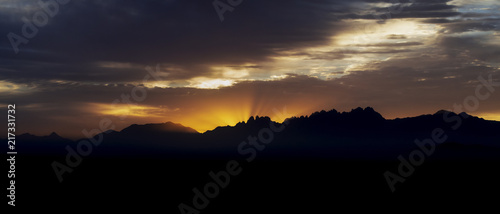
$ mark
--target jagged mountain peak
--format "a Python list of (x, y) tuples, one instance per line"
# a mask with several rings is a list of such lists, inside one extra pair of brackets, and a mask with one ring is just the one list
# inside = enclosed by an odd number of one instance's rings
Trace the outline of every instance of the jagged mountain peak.
[(247, 124), (263, 122), (269, 122), (271, 121), (270, 117), (264, 116), (259, 117), (258, 114), (256, 117), (252, 116), (247, 120)]

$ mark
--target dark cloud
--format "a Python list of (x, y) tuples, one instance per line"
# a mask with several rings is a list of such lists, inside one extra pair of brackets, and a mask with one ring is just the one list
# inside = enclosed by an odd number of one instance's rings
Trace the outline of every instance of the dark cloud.
[(495, 44), (489, 44), (484, 42), (484, 36), (470, 37), (443, 36), (439, 41), (439, 45), (443, 47), (446, 51), (446, 55), (450, 57), (456, 57), (462, 55), (466, 55), (470, 57), (467, 61), (472, 61), (479, 60), (487, 62), (497, 62), (500, 57), (500, 46)]
[[(409, 52), (412, 50), (400, 49), (395, 49), (373, 50), (366, 50), (364, 51), (358, 50), (342, 49), (344, 50), (335, 51), (331, 51), (322, 53), (314, 54), (309, 54), (309, 59), (319, 59), (334, 60), (338, 60), (347, 58), (363, 54), (393, 54)], [(394, 47), (398, 47), (396, 44)], [(386, 46), (389, 47), (391, 46)]]
[(500, 19), (481, 19), (479, 20), (465, 20), (450, 22), (446, 24), (443, 24), (446, 30), (445, 32), (448, 33), (458, 33), (472, 31), (500, 31), (500, 27), (498, 24), (500, 21)]
[(451, 0), (437, 0), (397, 1), (386, 1), (382, 0), (380, 1), (376, 0), (374, 1), (366, 1), (372, 3), (388, 3), (392, 5), (388, 7), (376, 7), (370, 8), (368, 13), (365, 11), (360, 13), (344, 14), (341, 18), (364, 19), (374, 19), (379, 20), (379, 24), (391, 19), (414, 18), (440, 18), (457, 16), (462, 14), (456, 10), (456, 6), (448, 4)]
[[(246, 1), (230, 12), (225, 13), (226, 20), (221, 23), (211, 1), (104, 1), (72, 1), (66, 5), (61, 5), (59, 14), (49, 20), (49, 24), (39, 30), (38, 34), (25, 45), (20, 45), (20, 53), (15, 56), (7, 39), (2, 39), (0, 57), (18, 71), (16, 76), (8, 76), (1, 74), (0, 78), (5, 79), (25, 78), (48, 79), (54, 78), (65, 79), (73, 77), (86, 81), (88, 73), (101, 73), (100, 81), (124, 81), (134, 78), (136, 72), (127, 70), (114, 70), (94, 68), (92, 63), (99, 61), (126, 62), (143, 66), (158, 63), (174, 64), (184, 72), (172, 74), (177, 78), (183, 79), (210, 73), (209, 65), (220, 64), (234, 64), (264, 61), (282, 51), (325, 44), (335, 32), (340, 31), (342, 26), (331, 12), (346, 9), (348, 5), (342, 1)], [(18, 20), (14, 22), (1, 22), (0, 35), (6, 35), (10, 32), (21, 34), (22, 23)], [(53, 70), (52, 75), (22, 66), (27, 62), (34, 64), (40, 61), (61, 64), (44, 70)], [(36, 50), (40, 53), (33, 53), (28, 50)], [(44, 54), (40, 52), (47, 52), (51, 54)]]
[(423, 43), (419, 42), (400, 42), (396, 43), (380, 43), (364, 45), (357, 45), (357, 46), (374, 47), (399, 47), (412, 46), (416, 46), (423, 45)]
[(390, 34), (392, 35), (389, 35), (385, 38), (390, 39), (404, 39), (408, 38), (404, 35)]
[(453, 22), (452, 20), (441, 18), (437, 18), (433, 19), (427, 19), (420, 21), (424, 23), (435, 24), (448, 23)]
[[(233, 12), (225, 12), (225, 22), (220, 21), (211, 1), (200, 1), (196, 2), (175, 0), (127, 1), (74, 1), (60, 6), (58, 15), (50, 18), (48, 24), (40, 29), (37, 35), (26, 44), (20, 45), (20, 54), (14, 54), (8, 39), (0, 39), (0, 58), (5, 68), (16, 70), (14, 74), (0, 73), (0, 78), (15, 81), (26, 81), (26, 79), (58, 79), (87, 81), (120, 82), (132, 81), (141, 75), (137, 69), (103, 69), (95, 66), (95, 62), (125, 62), (141, 67), (158, 63), (169, 64), (176, 68), (170, 71), (171, 77), (179, 80), (211, 74), (210, 66), (219, 64), (230, 65), (268, 61), (285, 51), (328, 44), (332, 35), (340, 33), (347, 27), (341, 20), (348, 18), (375, 19), (372, 14), (379, 14), (390, 8), (372, 8), (370, 15), (357, 15), (356, 5), (381, 2), (391, 3), (393, 1), (344, 1), (338, 0), (246, 1), (236, 7)], [(456, 15), (455, 6), (447, 5), (447, 1), (427, 1), (417, 1), (409, 6), (401, 7), (401, 13), (392, 14), (391, 18), (428, 17), (448, 17)], [(20, 1), (18, 6), (22, 8), (22, 3), (31, 10), (14, 10), (7, 13), (0, 13), (3, 19), (0, 23), (0, 35), (6, 35), (11, 32), (21, 35), (22, 17), (30, 19), (35, 12), (43, 10), (31, 1)], [(47, 68), (45, 63), (53, 63)]]

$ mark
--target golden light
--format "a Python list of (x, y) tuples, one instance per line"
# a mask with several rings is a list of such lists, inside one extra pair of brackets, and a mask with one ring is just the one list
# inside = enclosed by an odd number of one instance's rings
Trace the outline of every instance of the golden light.
[(219, 126), (233, 126), (242, 121), (246, 122), (251, 116), (269, 116), (273, 121), (282, 122), (286, 119), (295, 116), (308, 115), (315, 111), (321, 110), (325, 108), (331, 107), (331, 104), (326, 104), (323, 99), (312, 96), (303, 97), (299, 96), (292, 98), (283, 96), (277, 97), (268, 97), (264, 98), (255, 91), (250, 91), (243, 94), (236, 94), (221, 98), (201, 100), (196, 103), (203, 103), (203, 106), (196, 108), (189, 112), (181, 111), (181, 115), (175, 118), (169, 118), (177, 122), (195, 129), (200, 132), (211, 130)]
[(12, 83), (6, 81), (0, 80), (0, 92), (7, 92), (16, 90), (20, 88), (19, 86), (13, 83)]
[(15, 94), (29, 92), (31, 88), (24, 84), (20, 84), (14, 83), (8, 81), (0, 80), (0, 93)]
[(378, 24), (373, 21), (362, 21), (358, 20), (356, 21), (351, 21), (352, 26), (354, 26), (352, 30), (345, 33), (341, 34), (335, 38), (337, 44), (342, 46), (357, 45), (370, 45), (375, 43), (375, 41), (380, 42), (387, 41), (387, 35), (401, 35), (407, 38), (401, 41), (407, 42), (412, 41), (423, 41), (432, 37), (436, 37), (437, 33), (440, 29), (439, 25), (422, 23), (417, 20), (389, 20), (384, 24)]
[(236, 83), (234, 80), (226, 79), (212, 79), (204, 77), (198, 77), (190, 80), (189, 79), (190, 84), (186, 87), (190, 87), (204, 89), (217, 89), (223, 87), (227, 87), (232, 85)]
[(286, 119), (295, 116), (308, 115), (315, 111), (332, 108), (332, 102), (313, 95), (301, 93), (294, 91), (280, 91), (263, 96), (262, 92), (258, 87), (250, 90), (233, 92), (214, 90), (212, 96), (202, 96), (179, 103), (174, 107), (170, 108), (159, 106), (133, 105), (123, 104), (109, 104), (93, 103), (89, 108), (95, 113), (106, 116), (127, 117), (127, 120), (120, 120), (121, 125), (120, 128), (124, 128), (132, 123), (155, 123), (172, 122), (181, 124), (201, 132), (214, 129), (220, 126), (233, 126), (240, 122), (245, 122), (252, 116), (269, 116), (273, 121), (282, 122)]
[(482, 118), (486, 120), (491, 120), (500, 121), (500, 113), (481, 113), (477, 114), (472, 114), (478, 117)]
[(106, 115), (121, 117), (129, 116), (134, 117), (157, 118), (163, 118), (166, 112), (171, 111), (176, 111), (180, 109), (173, 109), (173, 110), (165, 108), (154, 107), (148, 106), (135, 105), (123, 104), (105, 104), (95, 103), (91, 104), (93, 109), (99, 114)]

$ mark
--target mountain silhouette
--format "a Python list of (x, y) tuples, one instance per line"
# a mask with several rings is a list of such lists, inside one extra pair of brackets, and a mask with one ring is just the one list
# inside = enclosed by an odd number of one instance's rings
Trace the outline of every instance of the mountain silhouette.
[[(67, 140), (54, 133), (47, 136), (36, 136), (29, 134), (18, 135), (16, 139), (19, 155), (16, 161), (19, 171), (15, 180), (23, 185), (18, 191), (24, 203), (42, 207), (56, 203), (73, 208), (83, 204), (99, 207), (121, 208), (136, 205), (142, 208), (156, 204), (169, 213), (179, 213), (178, 207), (180, 203), (192, 204), (194, 186), (203, 192), (213, 179), (211, 172), (218, 173), (225, 169), (229, 160), (238, 162), (243, 170), (240, 176), (231, 176), (229, 185), (223, 190), (219, 188), (219, 196), (210, 203), (203, 213), (239, 213), (243, 208), (253, 214), (272, 209), (280, 213), (296, 211), (301, 208), (310, 212), (311, 208), (323, 211), (331, 208), (331, 204), (351, 210), (360, 207), (393, 207), (397, 204), (402, 207), (416, 206), (414, 202), (424, 198), (428, 202), (434, 201), (441, 204), (444, 198), (453, 202), (453, 207), (457, 203), (487, 202), (496, 199), (483, 191), (499, 192), (500, 188), (497, 170), (500, 159), (500, 122), (486, 120), (463, 113), (459, 114), (442, 110), (435, 113), (406, 118), (386, 119), (372, 108), (366, 107), (344, 112), (333, 110), (316, 112), (306, 116), (288, 118), (281, 124), (265, 116), (255, 116), (231, 126), (218, 127), (203, 133), (197, 133), (194, 129), (170, 122), (158, 124), (132, 125), (120, 131), (110, 130), (94, 136), (93, 140), (102, 139), (100, 144), (92, 147), (88, 154), (77, 156), (76, 152), (87, 149), (82, 142), (89, 142), (93, 139)], [(414, 142), (432, 139), (434, 130), (440, 130), (447, 139), (436, 145), (433, 153), (425, 156), (425, 163), (411, 169), (416, 172), (403, 178), (405, 183), (398, 183), (396, 192), (391, 192), (384, 177), (386, 171), (397, 173), (402, 164), (401, 157), (407, 160), (416, 151), (423, 151)], [(242, 148), (252, 148), (249, 143), (252, 139), (257, 141), (259, 148), (255, 147), (255, 162), (247, 163), (249, 154), (237, 152)], [(60, 183), (54, 172), (54, 162), (71, 168), (64, 168), (64, 181)], [(248, 201), (260, 202), (249, 207)]]
[[(257, 136), (259, 131), (273, 126), (277, 127), (284, 126), (283, 131), (273, 134), (273, 140), (262, 154), (263, 157), (302, 157), (341, 158), (392, 158), (396, 155), (417, 148), (414, 141), (430, 138), (433, 130), (438, 128), (444, 131), (447, 137), (446, 142), (464, 145), (479, 145), (487, 147), (499, 147), (500, 137), (500, 122), (486, 120), (463, 113), (459, 114), (443, 110), (430, 114), (412, 117), (387, 120), (380, 114), (370, 107), (364, 109), (359, 107), (348, 112), (339, 112), (335, 110), (315, 112), (308, 116), (294, 117), (286, 119), (284, 124), (272, 121), (269, 117), (251, 117), (246, 121), (240, 122), (232, 126), (219, 127), (201, 134), (189, 127), (170, 122), (158, 124), (132, 125), (120, 131), (109, 131), (102, 133), (103, 143), (94, 151), (95, 155), (142, 155), (146, 156), (153, 155), (172, 157), (205, 157), (238, 156), (236, 150), (239, 144), (250, 136)], [(65, 139), (53, 133), (48, 136), (38, 137), (26, 134), (17, 137), (25, 142), (23, 148), (32, 153), (51, 153), (63, 151), (65, 146), (74, 144), (81, 140), (73, 141)], [(455, 118), (450, 122), (445, 118)], [(455, 120), (460, 120), (459, 128)]]
[(134, 124), (126, 128), (119, 132), (121, 133), (129, 135), (140, 134), (149, 134), (166, 132), (175, 133), (198, 133), (197, 131), (189, 127), (182, 126), (181, 124), (178, 124), (170, 122), (165, 122), (167, 123), (155, 124), (150, 124), (140, 125)]

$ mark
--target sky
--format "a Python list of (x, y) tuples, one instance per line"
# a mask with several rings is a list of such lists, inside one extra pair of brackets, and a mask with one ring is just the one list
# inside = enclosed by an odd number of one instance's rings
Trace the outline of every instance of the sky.
[[(480, 89), (482, 94), (489, 93), (487, 98), (471, 99), (482, 79), (500, 83), (500, 2), (495, 0), (245, 0), (238, 1), (214, 0), (185, 1), (181, 0), (151, 0), (147, 1), (117, 0), (102, 1), (58, 0), (0, 0), (0, 105), (6, 112), (8, 104), (16, 104), (16, 132), (46, 135), (54, 131), (62, 136), (72, 138), (82, 137), (82, 130), (97, 128), (103, 119), (112, 120), (116, 131), (133, 124), (157, 123), (171, 121), (191, 127), (201, 132), (247, 120), (252, 115), (268, 116), (281, 123), (286, 117), (307, 115), (320, 110), (348, 111), (353, 108), (370, 106), (387, 118), (408, 117), (433, 113), (441, 109), (456, 111), (460, 110), (491, 120), (500, 120), (500, 87)], [(466, 105), (474, 108), (457, 109), (456, 105)]]

